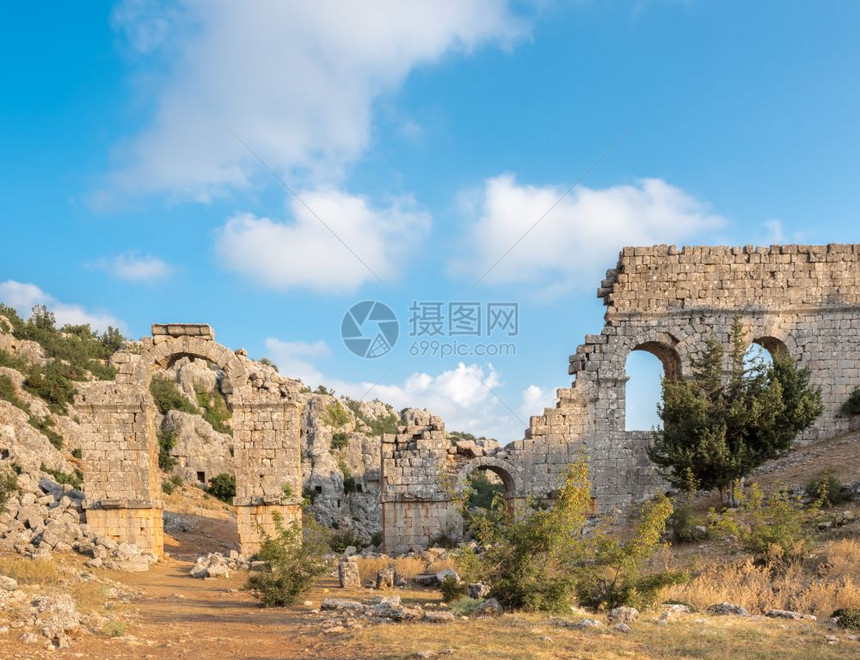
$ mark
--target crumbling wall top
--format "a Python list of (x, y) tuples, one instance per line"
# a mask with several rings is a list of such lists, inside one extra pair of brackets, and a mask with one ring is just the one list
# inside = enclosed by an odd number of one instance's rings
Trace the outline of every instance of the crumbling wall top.
[(215, 337), (214, 329), (208, 324), (178, 323), (170, 323), (166, 324), (152, 324), (151, 331), (153, 337), (169, 337), (173, 338), (184, 337), (195, 337), (210, 341), (214, 341)]

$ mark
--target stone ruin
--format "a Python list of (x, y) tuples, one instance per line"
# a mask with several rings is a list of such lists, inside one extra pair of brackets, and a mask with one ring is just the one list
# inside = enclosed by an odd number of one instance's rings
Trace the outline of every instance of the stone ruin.
[(472, 470), (489, 470), (502, 477), (508, 501), (515, 507), (528, 496), (553, 500), (568, 464), (585, 453), (588, 457), (596, 511), (624, 508), (653, 494), (663, 483), (646, 454), (651, 432), (625, 431), (626, 360), (632, 351), (648, 351), (661, 361), (666, 377), (685, 378), (711, 335), (728, 344), (730, 325), (738, 314), (752, 342), (772, 352), (786, 353), (811, 371), (811, 382), (820, 387), (825, 411), (801, 440), (806, 441), (850, 431), (850, 419), (839, 414), (841, 405), (860, 382), (860, 244), (827, 246), (697, 247), (654, 246), (622, 249), (616, 268), (609, 270), (597, 293), (606, 306), (605, 325), (600, 334), (588, 335), (569, 360), (569, 373), (576, 377), (570, 388), (559, 389), (557, 405), (532, 418), (524, 437), (488, 454), (479, 449), (468, 459), (449, 442), (440, 419), (430, 416), (383, 438), (381, 457), (381, 492), (385, 552), (395, 553), (426, 546), (433, 538), (459, 533), (462, 523), (450, 489), (463, 487)]
[(163, 511), (161, 479), (158, 466), (158, 443), (155, 425), (156, 409), (148, 388), (153, 374), (185, 356), (206, 360), (222, 370), (227, 384), (223, 389), (232, 413), (236, 475), (236, 506), (241, 553), (248, 556), (259, 550), (260, 541), (259, 529), (272, 534), (274, 526), (273, 513), (279, 513), (285, 522), (301, 521), (300, 398), (284, 383), (263, 382), (241, 351), (233, 352), (215, 342), (214, 332), (208, 325), (194, 324), (152, 325), (152, 338), (144, 338), (142, 353), (119, 352), (112, 358), (118, 369), (116, 381), (94, 381), (80, 385), (75, 405), (81, 415), (82, 434), (81, 443), (87, 524), (101, 535), (135, 545), (146, 553), (163, 554)]

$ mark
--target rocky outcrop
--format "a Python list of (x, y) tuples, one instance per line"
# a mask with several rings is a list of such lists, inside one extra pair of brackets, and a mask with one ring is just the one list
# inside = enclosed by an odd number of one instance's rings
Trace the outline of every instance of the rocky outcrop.
[(170, 453), (178, 462), (173, 472), (180, 475), (187, 481), (205, 483), (214, 476), (223, 473), (234, 473), (233, 446), (233, 436), (215, 431), (210, 424), (199, 415), (172, 410), (165, 415), (161, 426), (162, 430), (173, 434), (176, 443)]

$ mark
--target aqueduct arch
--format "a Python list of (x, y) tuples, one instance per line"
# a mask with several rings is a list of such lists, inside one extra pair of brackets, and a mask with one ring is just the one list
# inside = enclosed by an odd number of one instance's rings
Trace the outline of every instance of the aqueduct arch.
[[(576, 377), (571, 387), (559, 389), (556, 405), (531, 418), (524, 437), (501, 448), (492, 456), (506, 460), (523, 481), (523, 496), (553, 497), (569, 464), (584, 452), (589, 458), (589, 473), (598, 510), (614, 510), (649, 496), (664, 485), (646, 455), (651, 432), (625, 430), (626, 359), (633, 350), (647, 350), (660, 358), (668, 377), (688, 377), (693, 360), (701, 355), (711, 335), (727, 345), (733, 318), (740, 316), (749, 339), (773, 353), (785, 353), (811, 371), (811, 382), (821, 388), (824, 412), (801, 441), (848, 431), (851, 422), (840, 414), (840, 407), (860, 380), (860, 244), (818, 246), (781, 245), (766, 247), (627, 247), (622, 250), (616, 267), (608, 271), (597, 293), (606, 306), (605, 325), (599, 334), (589, 334), (569, 359), (569, 373)], [(438, 467), (403, 469), (418, 455), (433, 457), (436, 465), (445, 465), (447, 442), (429, 444), (419, 430), (410, 447), (391, 438), (382, 444), (383, 507), (389, 507), (384, 521), (386, 548), (420, 547), (447, 522), (444, 493), (431, 485), (438, 481)], [(423, 528), (409, 526), (408, 511), (422, 509)]]
[(163, 553), (161, 479), (157, 463), (158, 447), (155, 425), (156, 410), (148, 389), (153, 374), (183, 357), (203, 358), (222, 369), (227, 380), (226, 397), (233, 414), (233, 430), (237, 488), (235, 497), (241, 553), (252, 554), (259, 548), (259, 529), (273, 531), (273, 513), (279, 513), (286, 522), (301, 520), (300, 402), (287, 388), (263, 388), (247, 368), (250, 362), (214, 341), (214, 333), (208, 325), (170, 324), (152, 326), (153, 337), (145, 339), (141, 355), (120, 352), (113, 357), (119, 371), (114, 382), (90, 382), (81, 387), (76, 404), (82, 415), (82, 455), (88, 524), (104, 535), (136, 544), (144, 551)]

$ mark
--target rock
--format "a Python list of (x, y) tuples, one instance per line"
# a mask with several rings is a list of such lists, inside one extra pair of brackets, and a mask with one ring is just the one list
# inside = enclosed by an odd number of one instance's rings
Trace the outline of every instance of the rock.
[(474, 599), (484, 599), (490, 594), (490, 588), (488, 585), (481, 583), (470, 583), (467, 587), (467, 596)]
[(591, 618), (585, 618), (580, 621), (573, 626), (578, 629), (598, 628), (604, 626), (601, 622), (595, 619)]
[(726, 602), (722, 602), (711, 606), (707, 610), (709, 614), (720, 616), (730, 615), (748, 617), (749, 613), (744, 607)]
[(612, 629), (618, 631), (618, 632), (629, 633), (631, 630), (630, 626), (623, 622), (619, 622), (612, 625)]
[(425, 611), (423, 617), (423, 621), (430, 623), (450, 623), (454, 622), (455, 618), (451, 612), (441, 611)]
[(439, 585), (447, 578), (452, 578), (458, 585), (460, 582), (460, 578), (458, 574), (452, 569), (445, 569), (435, 574), (436, 581)]
[(474, 613), (477, 616), (496, 616), (502, 614), (504, 610), (496, 598), (489, 598), (481, 603), (475, 608)]
[(375, 588), (380, 589), (392, 589), (394, 586), (394, 573), (393, 569), (387, 568), (383, 568), (378, 571), (376, 578)]
[(212, 564), (207, 568), (208, 577), (230, 577), (230, 572), (228, 566), (224, 564)]
[(775, 609), (771, 609), (766, 614), (767, 617), (795, 620), (802, 620), (815, 621), (817, 620), (816, 616), (808, 614), (801, 613), (794, 611)]
[(436, 586), (439, 582), (437, 579), (436, 574), (418, 574), (413, 577), (412, 580), (416, 585), (420, 586), (429, 587)]
[(18, 587), (17, 581), (11, 577), (0, 575), (0, 590), (7, 591), (16, 591)]
[(77, 631), (80, 625), (80, 616), (77, 611), (73, 598), (67, 594), (60, 594), (52, 596), (43, 596), (33, 601), (32, 605), (36, 612), (36, 624), (40, 632), (52, 642), (56, 647), (66, 647), (69, 642), (66, 633)]
[(360, 602), (334, 598), (325, 598), (321, 604), (320, 609), (324, 611), (333, 611), (350, 612), (363, 613), (365, 610), (365, 606)]
[(623, 623), (628, 624), (634, 621), (638, 618), (639, 612), (636, 608), (622, 606), (614, 608), (610, 611), (608, 618), (609, 623)]
[(338, 576), (341, 588), (361, 588), (361, 582), (358, 563), (349, 559), (346, 559), (339, 562), (338, 567)]

